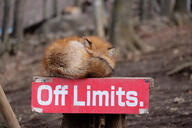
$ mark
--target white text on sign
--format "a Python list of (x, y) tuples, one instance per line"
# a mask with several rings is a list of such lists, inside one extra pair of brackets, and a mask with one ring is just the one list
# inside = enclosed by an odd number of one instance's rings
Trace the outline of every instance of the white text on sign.
[[(118, 99), (117, 102), (119, 106), (128, 106), (133, 107), (138, 105), (137, 92), (132, 90), (127, 92), (120, 87), (119, 86), (116, 92), (115, 90), (115, 86), (111, 86), (110, 91), (104, 90), (92, 90), (90, 85), (87, 86), (86, 91), (87, 92), (86, 99), (83, 101), (78, 100), (78, 91), (79, 93), (78, 86), (76, 85), (74, 85), (73, 92), (73, 105), (76, 106), (97, 106), (95, 105), (102, 106), (115, 106), (115, 100), (113, 99), (117, 98)], [(50, 85), (42, 85), (38, 87), (37, 96), (37, 100), (40, 105), (49, 105), (52, 103), (53, 95), (55, 98), (55, 105), (59, 105), (59, 103), (63, 106), (65, 105), (66, 99), (66, 94), (67, 96), (69, 92), (68, 87), (69, 89), (68, 85), (57, 85), (54, 91)], [(42, 97), (42, 92), (43, 90), (48, 92), (48, 99), (46, 100), (42, 100), (41, 95)], [(123, 97), (126, 97), (126, 101), (122, 101)], [(96, 103), (97, 99), (98, 98), (99, 98), (98, 103)], [(143, 104), (141, 101), (140, 105), (143, 106)], [(103, 103), (104, 100), (104, 105)]]

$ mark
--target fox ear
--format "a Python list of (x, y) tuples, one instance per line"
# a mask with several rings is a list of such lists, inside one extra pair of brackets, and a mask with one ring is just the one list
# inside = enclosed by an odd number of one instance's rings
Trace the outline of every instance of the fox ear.
[(84, 40), (84, 45), (85, 47), (90, 49), (91, 47), (92, 49), (92, 42), (91, 42), (87, 39)]
[(108, 55), (111, 57), (115, 55), (116, 51), (116, 49), (114, 48), (110, 48), (108, 51)]

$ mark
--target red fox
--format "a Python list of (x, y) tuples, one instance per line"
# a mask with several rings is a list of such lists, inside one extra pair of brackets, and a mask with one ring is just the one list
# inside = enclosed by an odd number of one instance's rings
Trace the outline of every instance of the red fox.
[(97, 77), (103, 77), (110, 76), (112, 73), (114, 69), (115, 63), (115, 48), (112, 47), (110, 43), (105, 41), (98, 37), (94, 36), (86, 36), (81, 38), (79, 37), (66, 37), (68, 38), (58, 40), (49, 45), (44, 54), (44, 56), (41, 63), (41, 70), (40, 72), (41, 76), (52, 76), (56, 77), (75, 78)]

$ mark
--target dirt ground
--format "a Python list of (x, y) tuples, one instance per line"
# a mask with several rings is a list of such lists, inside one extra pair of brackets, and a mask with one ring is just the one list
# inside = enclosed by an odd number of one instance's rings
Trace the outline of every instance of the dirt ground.
[[(192, 69), (187, 69), (172, 76), (168, 76), (167, 73), (174, 68), (179, 65), (186, 62), (192, 61), (192, 25), (179, 27), (168, 27), (156, 33), (152, 33), (142, 37), (144, 41), (155, 48), (155, 50), (149, 53), (145, 53), (141, 55), (137, 55), (133, 58), (126, 61), (117, 62), (116, 71), (114, 76), (131, 77), (143, 76), (146, 77), (153, 77), (155, 81), (155, 87), (150, 90), (150, 107), (149, 114), (139, 115), (127, 115), (127, 127), (132, 128), (182, 128), (180, 127), (188, 128), (192, 127)], [(39, 69), (39, 65), (44, 49), (46, 45), (41, 44), (41, 46), (25, 44), (26, 45), (24, 50), (15, 56), (4, 55), (0, 60), (0, 82), (3, 86), (5, 92), (22, 127), (23, 128), (51, 128), (60, 127), (62, 116), (61, 114), (40, 114), (31, 111), (30, 103), (31, 101), (31, 88), (32, 76), (38, 75)], [(0, 116), (0, 128), (7, 127), (1, 115)]]

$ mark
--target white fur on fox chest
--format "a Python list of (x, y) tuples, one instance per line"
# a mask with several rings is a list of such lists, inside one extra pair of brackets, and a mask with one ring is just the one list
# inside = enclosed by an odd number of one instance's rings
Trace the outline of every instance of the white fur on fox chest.
[(68, 61), (68, 65), (66, 69), (64, 69), (65, 71), (69, 73), (69, 72), (73, 74), (73, 73), (77, 74), (75, 73), (80, 73), (82, 68), (82, 66), (86, 66), (82, 64), (84, 63), (82, 62), (85, 62), (85, 56), (87, 53), (85, 48), (82, 43), (74, 40), (75, 41), (70, 41), (70, 42), (67, 47), (67, 50), (66, 51), (69, 56), (70, 54), (70, 58), (67, 59), (69, 59)]

